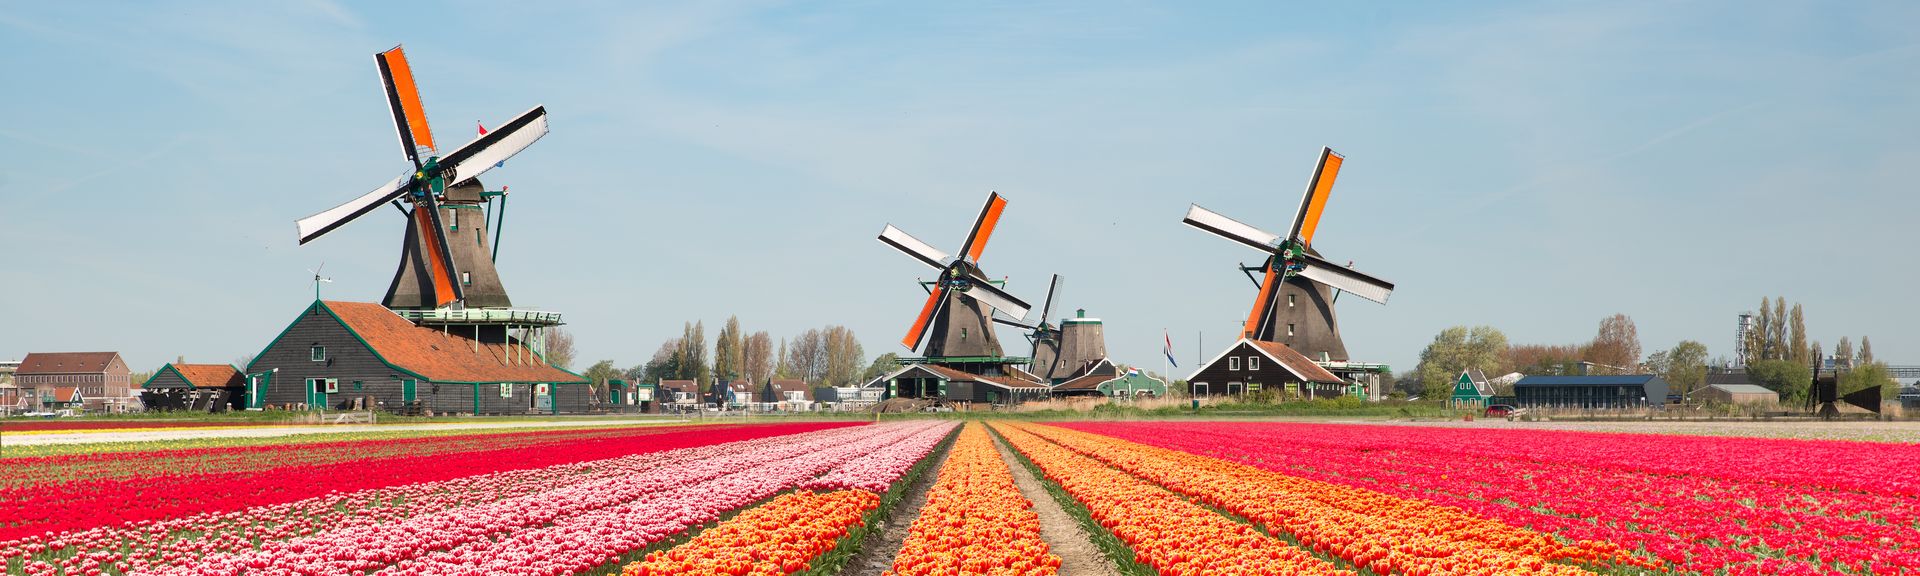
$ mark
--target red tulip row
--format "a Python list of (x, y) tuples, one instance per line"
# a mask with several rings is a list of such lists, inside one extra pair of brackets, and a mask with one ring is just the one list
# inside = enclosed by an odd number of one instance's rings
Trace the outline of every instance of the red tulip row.
[(1353, 574), (1287, 543), (1217, 513), (1179, 495), (1030, 433), (1036, 426), (994, 424), (1010, 444), (1089, 510), (1093, 519), (1135, 550), (1136, 560), (1164, 574), (1195, 575)]
[(1023, 427), (1044, 438), (1182, 494), (1256, 522), (1276, 534), (1284, 534), (1315, 550), (1382, 574), (1585, 574), (1585, 570), (1554, 562), (1563, 561), (1610, 566), (1633, 561), (1631, 557), (1606, 542), (1563, 543), (1547, 535), (1480, 517), (1455, 508), (1348, 486), (1290, 476), (1218, 459), (1061, 428), (1035, 425)]
[(785, 494), (704, 531), (689, 541), (671, 549), (650, 554), (642, 561), (625, 566), (622, 576), (653, 576), (699, 574), (751, 575), (779, 576), (806, 570), (817, 556), (831, 549), (856, 526), (860, 525), (865, 514), (879, 506), (882, 497), (865, 490), (854, 489), (825, 493), (802, 491)]
[[(513, 469), (533, 468), (611, 458), (669, 448), (710, 443), (709, 437), (726, 441), (834, 427), (846, 424), (796, 424), (769, 429), (732, 432), (693, 427), (637, 431), (568, 443), (551, 442), (494, 450), (392, 456), (379, 458), (187, 475), (156, 474), (151, 476), (105, 479), (0, 489), (0, 517), (9, 520), (0, 526), (0, 541), (35, 535), (178, 517), (207, 512), (231, 512), (264, 505), (290, 502), (320, 495), (450, 479)], [(292, 445), (284, 450), (250, 452), (268, 463), (301, 449)]]
[(397, 457), (448, 454), (579, 443), (689, 430), (684, 426), (615, 426), (581, 429), (481, 432), (402, 438), (369, 438), (324, 442), (303, 442), (272, 445), (245, 445), (11, 458), (2, 459), (10, 473), (0, 477), (0, 489), (20, 487), (67, 484), (95, 480), (132, 479), (149, 484), (169, 476), (195, 476), (275, 469)]
[[(1612, 542), (1677, 570), (1727, 575), (1900, 573), (1920, 564), (1920, 500), (1907, 492), (1911, 474), (1870, 463), (1877, 453), (1896, 466), (1916, 450), (1912, 445), (1526, 431), (1261, 423), (1083, 424), (1070, 427), (1166, 448), (1214, 456), (1277, 472), (1451, 505), (1515, 526), (1525, 526), (1573, 540)], [(1852, 471), (1821, 479), (1742, 463), (1746, 457), (1778, 467), (1782, 452), (1848, 455), (1838, 459), (1874, 470), (1888, 481), (1879, 488), (1862, 487)], [(1509, 443), (1503, 450), (1488, 445), (1481, 435), (1490, 432)]]
[(888, 574), (892, 576), (976, 575), (1039, 576), (1057, 574), (1061, 561), (1040, 538), (1040, 522), (1029, 501), (1020, 494), (1008, 467), (982, 424), (968, 423), (952, 447), (946, 460)]
[[(368, 531), (422, 517), (449, 517), (468, 509), (514, 501), (539, 502), (541, 493), (563, 486), (623, 481), (650, 470), (673, 468), (689, 460), (810, 442), (843, 426), (775, 425), (687, 430), (692, 434), (655, 435), (642, 444), (626, 445), (628, 456), (343, 493), (333, 493), (287, 503), (269, 504), (232, 512), (206, 513), (40, 536), (0, 544), (0, 566), (21, 561), (19, 574), (51, 573), (58, 568), (70, 575), (84, 573), (89, 567), (113, 573), (144, 572), (196, 568), (214, 554), (277, 546), (282, 542), (329, 533)], [(571, 454), (576, 457), (600, 454), (609, 447), (588, 443), (578, 446), (549, 447), (547, 455), (523, 455), (524, 459)], [(443, 465), (460, 470), (470, 455), (449, 456)]]

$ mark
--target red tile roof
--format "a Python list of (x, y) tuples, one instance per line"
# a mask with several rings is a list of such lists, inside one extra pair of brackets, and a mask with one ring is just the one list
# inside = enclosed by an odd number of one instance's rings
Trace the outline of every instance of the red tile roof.
[(1296, 376), (1307, 382), (1316, 383), (1345, 383), (1340, 378), (1301, 354), (1282, 343), (1249, 339), (1248, 341), (1271, 358), (1280, 363)]
[[(327, 301), (324, 305), (389, 364), (434, 381), (445, 382), (585, 382), (584, 378), (538, 362), (538, 356), (520, 344), (481, 343), (476, 347), (473, 340), (414, 324), (379, 304)], [(509, 359), (524, 358), (520, 364), (508, 364)]]
[(231, 365), (223, 364), (169, 364), (185, 381), (195, 388), (239, 388), (244, 387), (244, 379), (241, 373)]
[(78, 387), (58, 387), (53, 389), (53, 401), (57, 403), (64, 403), (73, 402), (76, 395), (78, 395)]
[(64, 352), (60, 353), (29, 353), (22, 361), (16, 375), (53, 374), (94, 373), (104, 372), (118, 356), (117, 352)]

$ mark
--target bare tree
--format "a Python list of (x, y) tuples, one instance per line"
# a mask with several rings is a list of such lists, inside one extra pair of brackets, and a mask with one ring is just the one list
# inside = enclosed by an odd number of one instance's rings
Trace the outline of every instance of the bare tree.
[(1863, 335), (1860, 343), (1858, 356), (1861, 363), (1866, 364), (1871, 364), (1875, 362), (1869, 338)]
[(826, 352), (823, 334), (818, 329), (810, 329), (793, 339), (788, 349), (788, 364), (794, 376), (812, 384), (820, 382), (825, 370)]
[(1623, 314), (1616, 314), (1601, 321), (1598, 333), (1587, 351), (1587, 361), (1604, 367), (1608, 366), (1629, 371), (1635, 371), (1640, 360), (1641, 347), (1637, 335), (1637, 330), (1631, 318)]
[(764, 383), (770, 380), (774, 372), (774, 363), (771, 336), (765, 331), (759, 331), (745, 338), (742, 348), (743, 365), (746, 376), (750, 381)]
[(824, 364), (821, 384), (829, 386), (851, 386), (859, 383), (858, 379), (866, 365), (864, 350), (851, 330), (843, 326), (828, 326), (823, 333)]
[(1854, 349), (1849, 337), (1843, 336), (1835, 346), (1834, 353), (1836, 368), (1852, 367), (1854, 357)]
[(558, 327), (550, 329), (547, 333), (545, 345), (547, 362), (551, 365), (563, 369), (570, 368), (575, 359), (576, 353), (573, 334)]

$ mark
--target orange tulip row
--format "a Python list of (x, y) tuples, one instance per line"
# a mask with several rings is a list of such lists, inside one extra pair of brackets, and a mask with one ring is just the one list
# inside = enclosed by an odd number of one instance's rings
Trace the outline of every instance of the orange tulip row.
[(1565, 575), (1591, 573), (1568, 563), (1604, 566), (1634, 564), (1630, 555), (1609, 542), (1564, 543), (1548, 535), (1477, 516), (1458, 508), (1384, 494), (1370, 490), (1295, 477), (1219, 459), (1130, 442), (1100, 435), (1043, 425), (1022, 425), (1018, 428), (1186, 496), (1257, 523), (1274, 534), (1291, 537), (1301, 545), (1380, 574), (1530, 574)]
[(887, 575), (912, 576), (988, 574), (1012, 576), (1057, 574), (1061, 561), (1040, 538), (1040, 521), (1030, 502), (1021, 495), (1008, 468), (983, 425), (973, 421), (960, 432), (903, 545)]
[(855, 526), (860, 524), (865, 513), (878, 507), (882, 499), (877, 494), (862, 490), (844, 490), (826, 493), (802, 491), (785, 494), (704, 531), (689, 541), (669, 550), (655, 552), (623, 569), (622, 576), (650, 576), (675, 574), (758, 575), (784, 575), (807, 570), (814, 558), (831, 549)]
[(994, 424), (1012, 446), (1033, 461), (1046, 476), (1087, 507), (1092, 517), (1135, 551), (1135, 560), (1164, 574), (1185, 575), (1352, 574), (1287, 543), (1207, 509), (1179, 495), (1033, 435), (1029, 426)]

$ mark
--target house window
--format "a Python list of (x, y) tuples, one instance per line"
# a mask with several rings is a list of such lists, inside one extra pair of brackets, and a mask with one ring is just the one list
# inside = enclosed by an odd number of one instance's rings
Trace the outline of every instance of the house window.
[(1292, 337), (1295, 333), (1295, 325), (1291, 323), (1287, 325), (1287, 335)]
[(461, 276), (463, 285), (471, 286), (471, 279), (470, 272), (462, 271)]
[(1235, 371), (1240, 370), (1240, 366), (1239, 357), (1228, 357), (1228, 368)]
[(310, 352), (310, 357), (312, 361), (319, 362), (327, 360), (327, 355), (326, 348), (323, 346), (316, 345), (311, 347)]
[(1287, 294), (1287, 303), (1289, 308), (1295, 307), (1296, 294)]
[(1247, 370), (1252, 371), (1257, 371), (1260, 369), (1259, 358), (1258, 356), (1249, 356), (1247, 359)]

